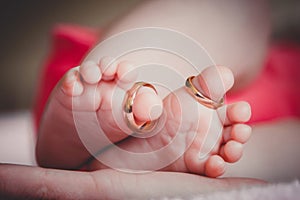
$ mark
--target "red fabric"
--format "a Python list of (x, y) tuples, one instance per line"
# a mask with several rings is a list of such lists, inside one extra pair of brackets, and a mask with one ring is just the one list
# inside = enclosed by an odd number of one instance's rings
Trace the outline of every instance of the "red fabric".
[(39, 85), (38, 84), (36, 99), (34, 107), (34, 112), (36, 127), (38, 127), (41, 117), (49, 96), (51, 92), (57, 83), (70, 68), (78, 66), (84, 57), (97, 41), (99, 37), (99, 32), (94, 29), (87, 28), (71, 25), (57, 25), (52, 32), (52, 45), (49, 57), (46, 61), (45, 66), (41, 69)]
[(236, 95), (228, 96), (228, 102), (232, 102), (240, 100), (245, 100), (250, 103), (252, 110), (252, 115), (250, 123), (268, 121), (291, 116), (300, 117), (300, 89), (299, 91), (300, 83), (300, 46), (289, 43), (279, 43), (272, 46), (267, 56), (265, 67), (260, 75), (254, 83)]
[[(275, 45), (270, 49), (265, 67), (261, 74), (254, 83), (243, 91), (235, 95), (227, 96), (228, 102), (243, 100), (247, 101), (251, 104), (252, 110), (252, 117), (249, 123), (266, 121), (279, 118), (291, 116), (300, 116), (300, 95), (299, 91), (300, 81), (300, 47), (295, 45), (282, 43)], [(54, 28), (53, 35), (53, 46), (49, 57), (44, 67), (41, 72), (40, 82), (37, 94), (35, 109), (34, 111), (37, 128), (39, 123), (48, 98), (52, 90), (65, 73), (69, 69), (78, 65), (87, 53), (95, 44), (100, 37), (100, 33), (93, 29), (76, 26), (64, 25), (59, 25)]]

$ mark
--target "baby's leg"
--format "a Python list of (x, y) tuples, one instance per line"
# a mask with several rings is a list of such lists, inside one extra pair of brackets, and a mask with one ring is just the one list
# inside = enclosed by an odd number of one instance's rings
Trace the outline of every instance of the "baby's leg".
[[(149, 27), (158, 27), (174, 29), (183, 33), (191, 37), (201, 44), (208, 52), (216, 63), (220, 65), (227, 66), (232, 70), (235, 77), (235, 84), (233, 90), (240, 88), (251, 82), (260, 71), (264, 59), (270, 33), (270, 19), (267, 1), (241, 1), (237, 0), (219, 1), (203, 0), (199, 1), (195, 0), (182, 1), (164, 0), (155, 0), (153, 1), (144, 1), (117, 20), (106, 31), (106, 37), (109, 37), (122, 31), (134, 28)], [(176, 66), (176, 62), (171, 66)]]
[[(249, 120), (251, 114), (249, 105), (243, 102), (239, 102), (234, 104), (222, 107), (217, 110), (212, 109), (204, 106), (198, 102), (182, 86), (182, 88), (170, 94), (164, 101), (164, 111), (161, 118), (162, 124), (158, 124), (158, 131), (155, 135), (144, 138), (134, 137), (119, 143), (117, 148), (112, 147), (97, 157), (101, 162), (95, 161), (90, 165), (90, 169), (97, 169), (106, 168), (105, 164), (110, 167), (128, 170), (159, 170), (189, 172), (215, 177), (222, 175), (225, 170), (225, 161), (230, 162), (235, 162), (241, 158), (243, 145), (248, 139), (251, 133), (251, 128), (243, 123)], [(230, 70), (224, 67), (209, 67), (203, 71), (193, 80), (195, 85), (199, 90), (202, 89), (206, 96), (210, 96), (214, 100), (220, 99), (233, 85), (233, 76)], [(126, 150), (121, 152), (119, 148)], [(135, 154), (141, 155), (135, 157)]]
[[(83, 145), (81, 139), (78, 134), (78, 128), (83, 129), (86, 137), (90, 145), (94, 146), (94, 151), (98, 151), (111, 143), (117, 142), (127, 137), (131, 133), (129, 129), (127, 133), (119, 127), (114, 118), (112, 111), (113, 105), (118, 110), (122, 111), (122, 100), (125, 95), (126, 90), (135, 82), (137, 75), (134, 65), (128, 62), (115, 62), (107, 68), (107, 64), (112, 60), (109, 58), (104, 58), (98, 63), (86, 62), (79, 66), (68, 71), (53, 91), (50, 98), (41, 123), (38, 137), (36, 153), (38, 163), (42, 166), (60, 168), (69, 168), (73, 169), (77, 168), (89, 158), (90, 154)], [(156, 119), (162, 114), (162, 101), (152, 89), (143, 88), (138, 91), (137, 98), (138, 101), (134, 104), (133, 111), (134, 116), (137, 122), (142, 123)], [(95, 139), (99, 134), (99, 124), (111, 142), (105, 142)], [(117, 91), (117, 97), (121, 97), (117, 105), (112, 103), (113, 91)], [(155, 107), (155, 112), (151, 109)]]

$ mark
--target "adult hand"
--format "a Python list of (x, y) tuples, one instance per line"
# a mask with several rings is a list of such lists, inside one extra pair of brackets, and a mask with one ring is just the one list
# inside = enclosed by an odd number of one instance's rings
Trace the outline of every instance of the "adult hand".
[(61, 170), (8, 164), (0, 164), (0, 199), (82, 199), (140, 199), (161, 197), (188, 196), (198, 194), (203, 194), (215, 191), (226, 190), (247, 185), (262, 184), (262, 181), (252, 179), (236, 178), (226, 178), (216, 179), (190, 174), (171, 172), (155, 172), (143, 174), (132, 174), (119, 172), (111, 169), (101, 170), (90, 172), (85, 172)]

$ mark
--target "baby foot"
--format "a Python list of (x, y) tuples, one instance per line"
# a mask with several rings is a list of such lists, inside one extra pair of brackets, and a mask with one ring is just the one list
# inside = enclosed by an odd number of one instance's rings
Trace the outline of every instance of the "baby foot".
[[(69, 70), (58, 84), (52, 93), (40, 127), (37, 145), (37, 159), (39, 164), (47, 167), (70, 168), (76, 168), (89, 158), (90, 154), (83, 145), (81, 139), (78, 134), (84, 135), (88, 141), (93, 141), (93, 137), (99, 134), (99, 125), (110, 141), (106, 142), (96, 140), (93, 148), (98, 151), (108, 145), (119, 141), (127, 137), (132, 133), (128, 128), (126, 131), (120, 129), (120, 125), (116, 123), (115, 118), (119, 119), (123, 117), (123, 112), (122, 101), (126, 91), (136, 81), (137, 73), (133, 64), (127, 61), (119, 62), (113, 61), (109, 56), (101, 59), (99, 63), (89, 61), (85, 62), (80, 66)], [(133, 108), (133, 114), (137, 123), (144, 123), (158, 118), (162, 113), (162, 101), (158, 96), (153, 89), (144, 87), (140, 89), (137, 93), (135, 102)], [(115, 117), (113, 114), (113, 109), (119, 111)], [(113, 99), (118, 99), (118, 104), (113, 103)]]
[[(164, 109), (163, 114), (159, 121), (164, 124), (158, 130), (155, 135), (145, 138), (132, 137), (118, 144), (118, 148), (111, 148), (96, 157), (99, 159), (94, 161), (89, 166), (91, 170), (112, 167), (133, 170), (158, 170), (188, 172), (206, 175), (212, 177), (216, 177), (222, 175), (225, 170), (225, 162), (235, 162), (239, 160), (242, 155), (243, 145), (249, 139), (251, 132), (251, 128), (243, 123), (249, 120), (251, 113), (249, 105), (244, 102), (239, 102), (234, 104), (223, 106), (216, 110), (214, 110), (204, 106), (195, 100), (184, 87), (168, 95), (164, 100)], [(203, 71), (193, 79), (194, 85), (207, 96), (214, 100), (218, 100), (222, 98), (225, 92), (229, 90), (233, 84), (233, 77), (232, 73), (228, 68), (222, 67), (209, 67)], [(158, 152), (168, 145), (164, 153), (160, 154)], [(133, 158), (136, 153), (142, 155), (137, 159)], [(154, 152), (150, 156), (146, 158), (148, 152)], [(122, 152), (119, 148), (126, 150)]]

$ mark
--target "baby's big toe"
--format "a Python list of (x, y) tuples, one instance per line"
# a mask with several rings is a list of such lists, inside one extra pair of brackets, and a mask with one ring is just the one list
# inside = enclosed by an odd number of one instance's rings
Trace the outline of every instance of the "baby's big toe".
[(233, 74), (229, 68), (221, 66), (212, 66), (203, 70), (197, 77), (193, 79), (193, 83), (197, 88), (197, 89), (201, 91), (207, 96), (213, 100), (218, 101), (222, 98), (227, 91), (232, 87), (234, 82), (234, 78)]
[(137, 122), (140, 123), (151, 121), (158, 119), (161, 115), (163, 111), (163, 104), (161, 99), (154, 90), (148, 87), (142, 87), (138, 92), (133, 105), (132, 110), (133, 108), (133, 113)]

